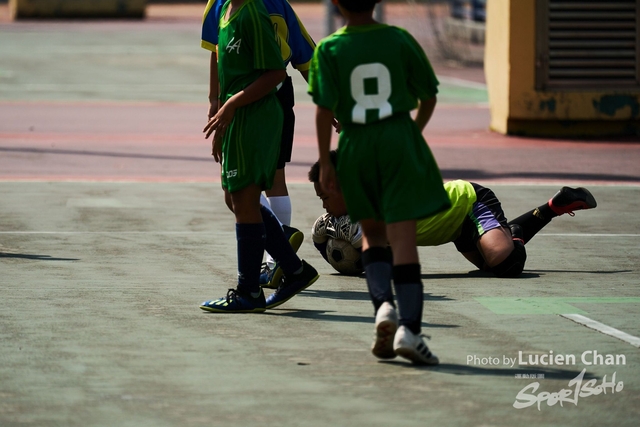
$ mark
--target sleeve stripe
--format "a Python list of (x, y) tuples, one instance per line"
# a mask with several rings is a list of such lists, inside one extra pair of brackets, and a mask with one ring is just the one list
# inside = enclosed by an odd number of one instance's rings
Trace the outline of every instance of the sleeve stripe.
[(311, 38), (306, 29), (302, 23), (297, 15), (296, 14), (296, 19), (300, 28), (300, 32), (304, 38), (308, 43), (312, 50), (315, 49), (316, 45), (313, 39)]
[(216, 53), (217, 49), (216, 45), (213, 44), (203, 40), (201, 40), (201, 47), (205, 49)]
[(204, 11), (203, 16), (202, 22), (204, 23), (205, 20), (215, 2), (215, 0), (209, 0)]
[[(256, 63), (257, 68), (264, 68), (265, 64), (264, 51), (262, 43), (262, 31), (254, 31), (255, 39), (256, 57), (255, 55)], [(259, 15), (253, 3), (248, 4), (251, 18), (254, 29), (260, 29)]]
[(294, 65), (292, 64), (294, 68), (300, 71), (305, 71), (310, 69), (311, 64), (311, 60), (309, 60), (309, 61), (303, 64), (296, 64)]

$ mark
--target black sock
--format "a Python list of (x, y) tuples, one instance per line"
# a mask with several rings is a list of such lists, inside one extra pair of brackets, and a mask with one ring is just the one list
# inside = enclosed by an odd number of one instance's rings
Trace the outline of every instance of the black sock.
[(389, 252), (386, 248), (378, 247), (373, 247), (366, 250), (362, 253), (362, 261), (365, 272), (367, 285), (371, 300), (374, 306), (374, 315), (384, 302), (388, 302), (395, 306), (393, 299), (393, 294), (391, 286), (392, 270), (391, 257)]
[(399, 315), (399, 324), (408, 328), (415, 334), (419, 334), (421, 330), (424, 294), (423, 293), (423, 285), (420, 276), (420, 264), (408, 264), (404, 265), (398, 265), (393, 267), (394, 288), (396, 293)]
[(265, 229), (263, 223), (255, 224), (236, 224), (237, 249), (238, 269), (238, 290), (245, 293), (253, 293), (260, 292), (259, 280), (261, 263), (265, 245)]
[(269, 209), (261, 205), (261, 213), (266, 233), (265, 250), (278, 262), (285, 273), (290, 275), (295, 273), (303, 267), (300, 259), (296, 254), (285, 235), (278, 221)]
[(532, 238), (554, 218), (554, 217), (559, 216), (550, 208), (548, 204), (545, 204), (537, 208), (524, 214), (509, 222), (509, 225), (514, 224), (518, 224), (522, 228), (523, 234), (523, 239), (525, 244)]

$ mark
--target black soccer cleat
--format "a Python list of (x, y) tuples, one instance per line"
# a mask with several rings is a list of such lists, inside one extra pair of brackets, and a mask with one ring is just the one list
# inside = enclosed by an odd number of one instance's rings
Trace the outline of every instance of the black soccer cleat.
[(572, 216), (574, 215), (574, 211), (578, 210), (591, 209), (597, 207), (597, 202), (591, 193), (585, 188), (580, 187), (578, 188), (562, 187), (562, 189), (558, 192), (549, 200), (548, 205), (558, 216), (566, 213)]
[(302, 272), (288, 276), (285, 274), (280, 286), (266, 299), (266, 309), (272, 309), (284, 303), (314, 283), (319, 277), (316, 269), (303, 260), (301, 260), (303, 268)]

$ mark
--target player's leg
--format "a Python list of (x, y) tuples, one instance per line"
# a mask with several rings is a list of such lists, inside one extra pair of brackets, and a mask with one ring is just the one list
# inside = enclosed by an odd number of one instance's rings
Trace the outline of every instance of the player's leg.
[[(434, 158), (426, 143), (415, 125), (404, 128), (401, 121), (396, 128), (389, 127), (395, 134), (393, 147), (402, 153), (400, 158), (389, 152), (383, 153), (386, 157), (394, 159), (389, 168), (385, 167), (384, 176), (385, 187), (382, 204), (389, 240), (393, 254), (393, 282), (398, 308), (399, 325), (393, 344), (396, 354), (416, 364), (434, 365), (438, 363), (438, 357), (430, 351), (421, 334), (424, 294), (416, 240), (416, 219), (429, 216), (451, 207), (451, 202), (442, 184), (442, 178)], [(398, 135), (406, 136), (398, 141)]]
[(238, 263), (238, 279), (236, 289), (230, 289), (225, 298), (204, 302), (200, 307), (204, 310), (215, 312), (261, 312), (265, 310), (266, 306), (264, 294), (259, 284), (260, 265), (265, 245), (265, 229), (260, 212), (260, 197), (261, 189), (257, 184), (252, 184), (233, 192), (228, 192), (236, 219), (237, 257)]
[(423, 301), (423, 287), (420, 275), (420, 266), (416, 243), (415, 221), (411, 220), (387, 224), (387, 233), (393, 256), (393, 278), (399, 313), (399, 325), (404, 326), (417, 335), (421, 332)]
[(384, 222), (371, 219), (364, 219), (360, 221), (363, 234), (363, 266), (365, 271), (367, 284), (375, 312), (385, 302), (390, 302), (393, 306), (393, 294), (391, 288), (392, 266), (391, 254), (387, 248), (388, 244), (386, 232), (386, 226)]
[[(261, 286), (272, 289), (276, 289), (281, 283), (283, 271), (270, 253), (267, 250), (266, 255), (266, 261), (261, 265), (260, 282)], [(263, 208), (269, 210), (280, 226), (294, 252), (297, 252), (301, 245), (304, 239), (304, 234), (298, 229), (282, 224), (270, 208), (269, 200), (262, 194), (261, 195), (260, 201)]]
[(427, 364), (432, 365), (440, 363), (437, 356), (429, 350), (421, 335), (421, 325), (422, 321), (424, 292), (421, 276), (421, 270), (416, 243), (416, 220), (410, 220), (388, 224), (387, 231), (393, 254), (393, 279), (399, 315), (399, 327), (394, 338), (394, 350), (396, 354), (418, 364)]
[[(266, 197), (262, 196), (261, 200), (263, 205), (271, 210), (280, 224), (284, 226), (290, 226), (291, 222), (291, 203), (285, 179), (284, 168), (276, 170), (273, 185), (270, 189), (265, 191)], [(271, 255), (267, 252), (265, 262), (265, 267), (263, 272), (264, 278), (268, 277), (270, 281), (277, 264)]]
[(287, 186), (285, 170), (286, 164), (291, 161), (295, 125), (294, 100), (294, 90), (291, 77), (288, 75), (276, 93), (276, 96), (283, 112), (282, 132), (281, 136), (279, 156), (273, 186), (269, 189), (265, 191), (270, 204), (270, 208), (282, 224), (289, 226), (291, 225), (292, 208)]
[(251, 184), (244, 188), (233, 192), (228, 193), (232, 202), (233, 210), (236, 221), (237, 224), (254, 223), (262, 223), (262, 218), (260, 212), (261, 206), (259, 201), (261, 190), (257, 184)]
[(374, 306), (375, 324), (375, 335), (371, 350), (374, 356), (383, 359), (391, 359), (397, 357), (393, 348), (393, 342), (398, 325), (398, 319), (393, 298), (391, 283), (392, 277), (392, 256), (387, 247), (386, 225), (381, 221), (370, 219), (365, 219), (360, 221), (363, 234), (363, 249), (362, 258), (369, 295)]
[(365, 270), (367, 283), (372, 302), (376, 311), (385, 302), (390, 302), (393, 306), (393, 296), (391, 288), (391, 275), (392, 263), (391, 252), (387, 249), (388, 243), (386, 233), (386, 226), (384, 222), (371, 219), (364, 219), (360, 221), (363, 234), (363, 266)]
[(481, 253), (477, 250), (471, 250), (473, 251), (461, 252), (461, 253), (465, 258), (480, 270), (487, 270), (487, 267), (484, 262), (484, 258), (483, 258)]
[[(391, 268), (396, 291), (403, 294), (402, 301), (398, 298), (398, 306), (415, 292), (410, 282), (420, 281), (420, 269), (417, 258), (415, 218), (426, 217), (450, 206), (450, 201), (444, 189), (438, 167), (421, 134), (409, 114), (398, 116), (361, 128), (343, 129), (338, 146), (338, 158), (337, 173), (348, 211), (352, 221), (360, 221), (366, 237), (363, 219), (372, 219), (389, 224), (411, 221), (413, 225), (402, 233), (410, 235), (416, 254), (412, 256), (411, 250), (401, 245), (396, 245), (399, 252), (394, 258), (416, 263)], [(437, 358), (431, 356), (421, 337), (402, 324), (395, 335), (393, 346), (395, 352), (417, 363), (437, 363)], [(411, 310), (410, 304), (423, 304), (422, 288), (420, 283), (419, 294), (404, 310), (406, 317), (415, 317), (415, 313), (422, 310)], [(383, 309), (393, 307), (386, 301), (378, 309), (376, 315), (376, 325), (384, 314)], [(384, 229), (389, 240), (396, 239), (390, 233), (403, 231), (402, 226), (397, 230)], [(389, 275), (384, 284), (373, 282), (371, 286), (389, 289)], [(377, 281), (374, 275), (366, 269), (368, 285), (370, 278)], [(404, 287), (407, 292), (398, 291), (397, 283)], [(402, 339), (398, 342), (398, 334), (403, 330)], [(377, 236), (369, 231), (370, 240)], [(423, 349), (427, 349), (428, 357), (423, 354)], [(421, 319), (416, 322), (419, 328)], [(376, 246), (383, 243), (376, 241)]]
[[(304, 239), (304, 235), (299, 229), (290, 226), (291, 222), (291, 204), (287, 191), (284, 173), (284, 168), (276, 170), (273, 187), (265, 192), (267, 195), (272, 194), (271, 191), (275, 189), (275, 194), (286, 194), (261, 198), (262, 204), (272, 212), (280, 224), (291, 245), (296, 252), (299, 249)], [(267, 252), (262, 268), (261, 275), (261, 284), (266, 287), (271, 288), (278, 288), (280, 274), (279, 267), (271, 254)]]
[(497, 277), (504, 278), (511, 278), (518, 277), (523, 271), (526, 259), (526, 253), (523, 241), (517, 236), (512, 236), (511, 231), (503, 227), (493, 229), (481, 236), (478, 242), (479, 251), (481, 252), (488, 270), (493, 272)]
[(459, 236), (454, 242), (459, 252), (480, 269), (487, 271), (491, 271), (499, 277), (515, 277), (521, 273), (526, 259), (526, 254), (520, 236), (512, 236), (511, 231), (508, 227), (501, 204), (492, 190), (473, 183), (477, 199), (473, 206), (472, 210), (464, 222)]
[(368, 133), (368, 129), (360, 128), (346, 131), (341, 138), (338, 148), (340, 160), (336, 169), (346, 208), (352, 221), (359, 221), (362, 229), (362, 259), (367, 285), (374, 310), (375, 321), (374, 338), (371, 348), (373, 355), (384, 360), (397, 357), (393, 348), (393, 342), (398, 325), (397, 314), (393, 300), (392, 281), (392, 264), (391, 253), (387, 250), (388, 243), (385, 223), (381, 221), (378, 185), (379, 179), (378, 168), (372, 166), (376, 161), (376, 147), (371, 145), (372, 137), (377, 137), (376, 132)]
[(251, 104), (236, 110), (233, 120), (225, 132), (222, 150), (222, 186), (227, 190), (225, 196), (230, 198), (232, 210), (236, 218), (237, 253), (238, 259), (238, 286), (228, 292), (227, 297), (205, 302), (200, 307), (205, 310), (216, 312), (260, 312), (265, 310), (266, 305), (263, 291), (259, 284), (260, 266), (266, 243), (266, 232), (261, 213), (260, 194), (262, 189), (271, 186), (277, 160), (280, 135), (281, 111), (275, 98), (267, 96)]
[(513, 250), (513, 241), (510, 230), (504, 227), (497, 227), (486, 232), (478, 239), (477, 246), (481, 254), (484, 261), (488, 267), (492, 268), (504, 261)]
[[(512, 248), (508, 249), (509, 245), (504, 237), (508, 232), (503, 228), (501, 229), (493, 229), (483, 235), (482, 239), (477, 240), (470, 234), (460, 236), (455, 242), (457, 249), (463, 256), (480, 270), (494, 273), (498, 277), (516, 277), (520, 275), (523, 269), (526, 258), (526, 252), (524, 248), (524, 244), (521, 239), (514, 236), (510, 237)], [(486, 262), (482, 247), (486, 248), (486, 252), (491, 252), (490, 256), (493, 261), (491, 265)], [(485, 238), (488, 234), (490, 238)], [(501, 242), (496, 244), (496, 240)], [(500, 259), (504, 260), (497, 262)]]
[(271, 209), (282, 224), (287, 225), (291, 225), (292, 209), (291, 201), (286, 183), (285, 167), (276, 170), (276, 172), (273, 185), (271, 189), (265, 191)]
[(513, 240), (509, 232), (502, 228), (496, 228), (484, 234), (481, 239), (477, 241), (477, 246), (475, 249), (466, 251), (461, 253), (464, 257), (479, 269), (485, 271), (491, 271), (492, 267), (497, 265), (506, 259), (513, 249)]
[(520, 226), (522, 230), (524, 243), (526, 243), (555, 218), (566, 213), (572, 216), (574, 211), (579, 210), (596, 208), (597, 203), (592, 194), (585, 188), (580, 187), (576, 188), (562, 187), (548, 202), (528, 212), (509, 222), (509, 225), (516, 224)]
[(417, 364), (438, 364), (438, 358), (430, 352), (421, 334), (421, 328), (424, 298), (421, 270), (416, 243), (416, 219), (432, 215), (450, 207), (451, 203), (448, 195), (444, 189), (441, 176), (436, 162), (414, 121), (399, 118), (383, 126), (384, 130), (376, 129), (384, 135), (384, 140), (395, 142), (385, 146), (381, 151), (378, 167), (381, 171), (383, 186), (381, 201), (382, 215), (387, 225), (387, 234), (393, 253), (393, 281), (399, 316), (399, 326), (394, 339), (394, 349), (397, 354)]
[(289, 244), (288, 240), (283, 231), (280, 223), (273, 213), (266, 206), (260, 206), (260, 213), (265, 226), (266, 236), (267, 242), (265, 248), (278, 262), (284, 271), (290, 274), (298, 272), (302, 267), (301, 260), (298, 258), (293, 249)]
[(416, 243), (415, 220), (392, 223), (387, 225), (387, 233), (393, 256), (393, 278), (399, 312), (399, 324), (406, 327), (415, 334), (420, 334), (421, 330), (423, 299), (423, 288), (420, 273), (420, 266)]
[(238, 256), (238, 284), (237, 289), (245, 294), (260, 295), (259, 278), (261, 256), (265, 246), (265, 232), (260, 211), (259, 196), (261, 191), (259, 186), (253, 184), (243, 189), (230, 194), (236, 221), (237, 250)]
[(275, 216), (264, 206), (260, 209), (265, 226), (266, 234), (266, 243), (265, 248), (274, 258), (284, 273), (282, 281), (277, 288), (276, 291), (267, 298), (266, 303), (266, 308), (274, 308), (284, 303), (300, 292), (308, 287), (316, 281), (319, 277), (317, 271), (305, 261), (299, 258), (290, 244)]
[[(272, 187), (265, 192), (269, 207), (281, 224), (291, 227), (292, 209), (291, 201), (286, 183), (285, 166), (291, 159), (295, 125), (294, 100), (294, 91), (291, 77), (287, 76), (276, 93), (276, 97), (283, 112), (282, 130), (279, 154), (276, 171)], [(267, 252), (261, 276), (261, 283), (269, 287), (277, 287), (279, 283), (273, 279), (277, 270), (275, 259)], [(292, 243), (296, 250), (301, 245), (302, 240), (295, 237)], [(291, 234), (296, 233), (299, 238), (304, 236), (296, 229), (286, 230)], [(294, 245), (299, 239), (299, 244)]]

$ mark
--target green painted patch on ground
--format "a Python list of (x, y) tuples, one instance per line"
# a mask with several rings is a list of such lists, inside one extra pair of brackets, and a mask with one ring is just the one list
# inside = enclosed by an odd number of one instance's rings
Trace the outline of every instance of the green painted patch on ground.
[(469, 104), (488, 103), (488, 91), (484, 88), (466, 87), (454, 84), (446, 83), (442, 83), (439, 87), (438, 100), (439, 103)]

